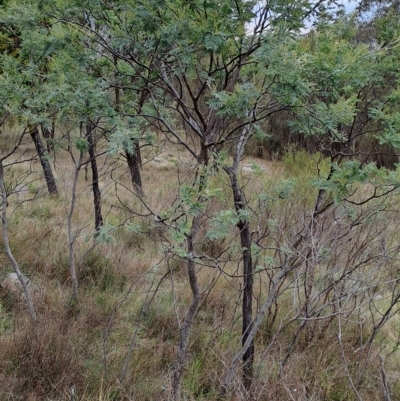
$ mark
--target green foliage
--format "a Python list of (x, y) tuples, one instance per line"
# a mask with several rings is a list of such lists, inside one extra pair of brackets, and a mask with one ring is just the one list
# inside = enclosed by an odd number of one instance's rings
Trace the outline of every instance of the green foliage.
[(223, 210), (214, 217), (210, 222), (211, 229), (207, 232), (206, 236), (212, 240), (216, 240), (227, 237), (231, 230), (238, 224), (239, 220), (237, 213), (233, 210)]
[(373, 164), (369, 164), (362, 166), (360, 162), (356, 161), (347, 161), (341, 165), (333, 164), (332, 167), (332, 175), (327, 179), (317, 179), (314, 181), (314, 185), (321, 189), (332, 191), (339, 200), (344, 196), (348, 196), (353, 185), (357, 183), (365, 183), (373, 180), (377, 173), (377, 167)]
[(275, 189), (276, 195), (281, 199), (289, 199), (291, 196), (295, 188), (295, 181), (292, 179), (287, 179), (289, 180), (285, 180), (281, 181)]
[(96, 233), (96, 239), (101, 243), (109, 244), (115, 240), (113, 234), (115, 230), (115, 226), (111, 225), (103, 225), (99, 227), (97, 232)]
[(392, 113), (381, 110), (373, 109), (370, 113), (374, 118), (379, 119), (382, 123), (384, 128), (381, 134), (377, 136), (378, 140), (380, 144), (387, 144), (391, 147), (395, 149), (400, 149), (400, 113), (396, 111), (392, 112)]
[(376, 36), (379, 44), (387, 46), (396, 44), (398, 40), (400, 32), (400, 26), (398, 16), (396, 12), (392, 8), (387, 14), (376, 20)]
[[(301, 61), (301, 72), (300, 79), (306, 87), (313, 88), (304, 99), (303, 106), (295, 111), (296, 119), (291, 122), (291, 127), (302, 134), (309, 135), (328, 135), (331, 143), (344, 143), (348, 140), (347, 131), (343, 130), (343, 126), (350, 126), (357, 112), (357, 107), (359, 100), (358, 94), (368, 84), (381, 78), (377, 74), (376, 53), (361, 45), (354, 46), (348, 39), (344, 40), (340, 30), (336, 31), (336, 25), (325, 27), (311, 35), (308, 42), (301, 43), (296, 50)], [(338, 24), (343, 24), (342, 20)]]
[(310, 116), (308, 109), (304, 114), (297, 113), (298, 119), (290, 124), (293, 129), (306, 135), (323, 135), (330, 132), (331, 139), (331, 143), (345, 143), (347, 139), (346, 134), (339, 129), (344, 125), (350, 125), (356, 114), (356, 106), (357, 100), (356, 96), (352, 96), (349, 98), (339, 98), (334, 103), (326, 104), (328, 103), (318, 101), (311, 107), (314, 107)]
[(245, 209), (237, 211), (227, 209), (229, 210), (223, 210), (214, 216), (210, 221), (210, 230), (206, 233), (206, 237), (212, 240), (218, 240), (227, 237), (234, 228), (240, 222), (248, 221), (250, 217), (250, 212)]
[(230, 93), (224, 92), (214, 92), (212, 101), (210, 99), (209, 105), (213, 108), (217, 110), (219, 115), (226, 115), (229, 117), (238, 117), (247, 118), (247, 112), (251, 106), (254, 102), (254, 99), (257, 94), (254, 87), (251, 83), (247, 83), (236, 86), (234, 91)]
[(82, 138), (77, 138), (75, 141), (75, 145), (78, 151), (83, 154), (87, 152), (89, 148), (89, 144), (86, 139)]
[(180, 194), (180, 198), (182, 206), (183, 206), (188, 214), (195, 215), (204, 208), (204, 202), (202, 202), (198, 192), (197, 188), (193, 186), (183, 185), (179, 187)]

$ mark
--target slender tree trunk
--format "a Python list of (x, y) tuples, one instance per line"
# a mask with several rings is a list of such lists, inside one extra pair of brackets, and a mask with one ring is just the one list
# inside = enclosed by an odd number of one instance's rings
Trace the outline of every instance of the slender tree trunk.
[(0, 158), (0, 184), (1, 204), (0, 202), (1, 209), (2, 231), (3, 241), (4, 247), (9, 260), (11, 263), (21, 285), (23, 290), (32, 322), (35, 324), (36, 322), (36, 314), (30, 292), (24, 279), (18, 264), (14, 257), (9, 244), (8, 234), (7, 225), (8, 227), (7, 210), (7, 195), (4, 183), (4, 176), (3, 163)]
[(103, 221), (101, 209), (101, 194), (99, 186), (99, 180), (97, 164), (96, 156), (95, 151), (95, 144), (93, 138), (93, 132), (94, 128), (93, 124), (87, 124), (86, 129), (86, 139), (89, 145), (88, 153), (89, 153), (91, 169), (92, 171), (92, 186), (94, 207), (95, 217), (95, 226), (96, 236), (99, 231), (100, 227), (103, 225)]
[[(144, 194), (141, 176), (140, 168), (142, 167), (141, 158), (140, 148), (138, 139), (131, 139), (132, 148), (132, 152), (126, 150), (125, 153), (130, 175), (133, 189), (137, 194), (141, 196)], [(120, 111), (120, 88), (115, 86), (115, 107), (118, 112)], [(146, 98), (146, 92), (142, 91), (140, 95), (139, 103), (137, 112), (140, 113)], [(114, 62), (116, 66), (117, 63), (117, 59), (118, 58), (114, 57)], [(132, 78), (133, 82), (135, 80)]]
[(47, 151), (49, 154), (54, 151), (54, 146), (55, 128), (55, 124), (53, 120), (50, 130), (42, 125), (41, 126), (42, 133), (44, 138), (45, 138), (46, 142)]
[(192, 295), (192, 300), (187, 311), (182, 325), (180, 328), (180, 340), (177, 353), (176, 368), (173, 375), (172, 389), (173, 393), (173, 401), (179, 401), (180, 399), (182, 378), (184, 367), (186, 363), (187, 354), (187, 350), (189, 343), (190, 335), (194, 320), (200, 305), (200, 289), (198, 283), (195, 262), (193, 258), (194, 252), (194, 244), (200, 225), (200, 215), (198, 215), (193, 218), (192, 227), (188, 236), (187, 237), (187, 251), (188, 255), (187, 260), (187, 266), (188, 278)]
[[(250, 234), (248, 222), (238, 225), (240, 232), (241, 246), (243, 250), (242, 254), (243, 262), (243, 288), (242, 311), (243, 316), (242, 329), (242, 347), (246, 342), (253, 325), (253, 318), (252, 314), (253, 304), (253, 266), (250, 245)], [(254, 351), (254, 342), (253, 340), (243, 356), (243, 383), (246, 390), (250, 390), (253, 376)]]
[[(298, 256), (295, 252), (289, 259), (272, 280), (269, 290), (268, 296), (265, 302), (261, 306), (244, 342), (242, 343), (242, 347), (236, 354), (232, 360), (221, 388), (221, 396), (225, 395), (228, 391), (228, 389), (234, 378), (235, 372), (235, 368), (240, 359), (244, 360), (244, 356), (253, 345), (254, 347), (254, 339), (267, 313), (272, 306), (277, 296), (279, 287), (289, 273), (294, 269), (301, 265), (303, 261), (298, 261)], [(293, 250), (299, 250), (301, 245), (305, 243), (309, 238), (311, 232), (316, 219), (322, 210), (328, 209), (330, 204), (323, 206), (325, 198), (326, 192), (324, 189), (320, 189), (317, 198), (308, 227), (299, 235), (292, 245)], [(328, 179), (330, 179), (334, 171), (332, 166)]]
[[(242, 251), (243, 273), (242, 317), (242, 347), (246, 343), (253, 326), (252, 308), (253, 302), (253, 266), (251, 250), (251, 235), (248, 221), (240, 220), (237, 226), (240, 231), (240, 239)], [(254, 349), (254, 342), (252, 338), (250, 345), (243, 355), (243, 384), (246, 390), (250, 390), (253, 375)], [(237, 212), (239, 212), (245, 209), (244, 204), (243, 194), (239, 186), (236, 173), (231, 173), (230, 176), (235, 208)]]
[(58, 196), (58, 190), (56, 184), (49, 161), (46, 156), (46, 153), (43, 146), (42, 142), (40, 138), (39, 132), (37, 127), (29, 126), (30, 134), (33, 141), (41, 163), (49, 193), (53, 196)]
[[(250, 336), (253, 326), (253, 269), (253, 264), (251, 250), (251, 235), (248, 221), (240, 219), (237, 226), (240, 231), (240, 239), (242, 251), (243, 275), (242, 315), (242, 348), (246, 343), (248, 345), (242, 355), (243, 367), (243, 384), (246, 390), (250, 391), (253, 375), (254, 353), (254, 338)], [(245, 201), (243, 192), (240, 187), (238, 180), (238, 173), (241, 159), (242, 159), (247, 142), (250, 137), (248, 130), (245, 126), (237, 142), (234, 157), (232, 168), (223, 168), (230, 178), (232, 194), (236, 212), (239, 213), (245, 210)]]
[[(200, 307), (201, 294), (198, 282), (196, 270), (196, 264), (194, 258), (194, 245), (200, 228), (202, 216), (200, 212), (193, 217), (191, 229), (187, 237), (187, 268), (189, 284), (191, 289), (192, 299), (188, 309), (185, 315), (183, 323), (180, 327), (180, 341), (177, 352), (176, 367), (173, 375), (172, 386), (172, 399), (175, 401), (180, 401), (182, 377), (184, 369), (186, 363), (187, 353), (191, 331), (195, 317)], [(207, 149), (204, 145), (198, 159), (199, 165), (204, 165), (208, 161), (207, 153)], [(201, 172), (199, 182), (199, 194), (206, 185), (207, 178), (204, 172)], [(199, 201), (201, 202), (205, 200), (200, 196)]]
[(70, 206), (68, 213), (67, 220), (67, 229), (69, 245), (69, 265), (71, 278), (72, 296), (73, 301), (76, 298), (79, 284), (79, 280), (75, 263), (74, 248), (75, 236), (73, 232), (72, 223), (72, 217), (74, 212), (76, 200), (76, 191), (79, 173), (81, 166), (82, 166), (83, 154), (84, 153), (80, 152), (79, 158), (77, 163), (75, 163), (75, 171), (72, 186), (72, 190)]
[(267, 312), (272, 306), (276, 298), (277, 293), (280, 285), (288, 273), (292, 270), (293, 266), (287, 266), (282, 269), (272, 281), (269, 291), (267, 299), (261, 307), (252, 326), (252, 327), (248, 334), (245, 342), (242, 346), (241, 350), (239, 350), (232, 360), (223, 383), (221, 387), (221, 395), (225, 395), (235, 375), (235, 368), (238, 362), (242, 359), (243, 360), (245, 354), (254, 342), (254, 338), (257, 333), (260, 326)]
[(141, 165), (141, 161), (140, 148), (138, 140), (132, 140), (133, 148), (132, 152), (126, 151), (126, 156), (130, 174), (131, 178), (132, 186), (135, 192), (140, 195), (143, 195), (143, 189), (141, 176), (140, 169)]

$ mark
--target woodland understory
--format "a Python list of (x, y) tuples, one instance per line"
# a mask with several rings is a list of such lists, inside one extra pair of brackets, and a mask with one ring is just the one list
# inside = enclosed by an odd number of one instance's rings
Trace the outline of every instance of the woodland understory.
[(352, 15), (333, 1), (233, 1), (229, 0), (23, 1), (0, 0), (0, 368), (0, 399), (38, 401), (140, 400), (393, 401), (400, 398), (399, 370), (400, 236), (398, 228), (400, 191), (400, 69), (399, 3), (395, 1), (360, 1)]

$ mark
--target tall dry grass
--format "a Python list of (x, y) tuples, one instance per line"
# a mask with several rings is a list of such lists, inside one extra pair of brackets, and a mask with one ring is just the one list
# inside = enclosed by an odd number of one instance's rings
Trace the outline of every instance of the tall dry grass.
[[(117, 155), (99, 156), (104, 224), (100, 243), (94, 243), (93, 208), (90, 180), (85, 180), (85, 169), (80, 172), (77, 191), (77, 202), (72, 224), (75, 237), (74, 250), (81, 283), (77, 300), (71, 302), (66, 219), (70, 200), (74, 165), (68, 152), (61, 147), (57, 148), (54, 169), (61, 196), (51, 199), (45, 194), (39, 163), (35, 161), (11, 165), (7, 172), (10, 182), (24, 176), (25, 192), (12, 194), (9, 199), (11, 247), (23, 271), (41, 287), (41, 297), (35, 301), (39, 319), (35, 329), (30, 324), (22, 299), (14, 299), (2, 290), (0, 302), (0, 400), (71, 400), (73, 390), (76, 400), (168, 400), (183, 314), (191, 296), (186, 277), (185, 258), (173, 251), (181, 241), (174, 231), (155, 222), (153, 214), (172, 213), (179, 203), (179, 186), (192, 184), (195, 177), (192, 160), (177, 149), (160, 146), (158, 150), (146, 153), (143, 169), (144, 199), (139, 199), (131, 189), (127, 167)], [(385, 367), (392, 397), (400, 396), (396, 387), (398, 341), (396, 307), (370, 347), (365, 346), (397, 290), (396, 277), (398, 268), (397, 197), (379, 201), (351, 212), (339, 203), (321, 220), (302, 256), (305, 262), (286, 277), (256, 337), (255, 378), (251, 397), (257, 400), (356, 400), (351, 381), (365, 400), (383, 399), (379, 355), (387, 356)], [(220, 188), (219, 194), (204, 205), (204, 219), (196, 249), (199, 255), (198, 278), (202, 293), (200, 309), (195, 320), (183, 382), (183, 400), (216, 400), (225, 374), (241, 343), (241, 254), (236, 227), (232, 226), (226, 237), (214, 240), (207, 237), (211, 219), (221, 211), (232, 208), (229, 183), (224, 171), (212, 172), (210, 189)], [(310, 181), (319, 174), (326, 174), (329, 163), (318, 155), (310, 157), (305, 153), (290, 151), (281, 161), (269, 162), (252, 158), (244, 163), (258, 163), (263, 169), (242, 173), (240, 177), (248, 202), (256, 265), (254, 301), (256, 314), (266, 298), (280, 263), (292, 255), (291, 242), (308, 220), (317, 191)], [(250, 399), (242, 387), (239, 368), (231, 390), (231, 400)], [(23, 154), (13, 155), (10, 162), (32, 155), (29, 143), (22, 143)], [(0, 258), (2, 276), (12, 270), (2, 251)], [(303, 326), (304, 308), (308, 308), (310, 320)], [(122, 376), (124, 364), (128, 367)]]

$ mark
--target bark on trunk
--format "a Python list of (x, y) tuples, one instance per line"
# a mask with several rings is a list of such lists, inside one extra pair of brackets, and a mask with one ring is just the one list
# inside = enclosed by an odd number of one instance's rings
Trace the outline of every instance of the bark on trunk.
[[(187, 236), (187, 268), (189, 284), (191, 289), (192, 299), (183, 321), (183, 323), (180, 327), (180, 341), (177, 353), (176, 368), (173, 375), (172, 386), (172, 399), (175, 401), (180, 401), (182, 377), (186, 361), (190, 335), (194, 320), (200, 306), (201, 294), (198, 282), (196, 270), (196, 264), (194, 258), (194, 247), (201, 223), (202, 215), (199, 213), (192, 218), (192, 225), (189, 233)], [(207, 163), (207, 149), (204, 145), (198, 160), (200, 165), (203, 165)], [(204, 173), (201, 172), (199, 182), (199, 193), (201, 193), (206, 184), (206, 177)], [(198, 201), (202, 202), (205, 200), (200, 196)]]
[(55, 124), (56, 123), (52, 122), (51, 129), (49, 129), (41, 125), (42, 134), (46, 141), (47, 152), (50, 153), (54, 151), (54, 146), (55, 128)]
[[(251, 250), (251, 235), (248, 221), (240, 219), (237, 226), (240, 231), (240, 239), (242, 251), (243, 275), (242, 315), (242, 349), (246, 343), (246, 348), (241, 355), (243, 363), (243, 384), (246, 390), (250, 391), (253, 375), (254, 353), (254, 336), (249, 336), (253, 329), (253, 316), (252, 312), (253, 306), (253, 264)], [(231, 168), (225, 167), (224, 169), (230, 179), (232, 194), (236, 212), (240, 215), (240, 212), (245, 210), (245, 200), (243, 192), (238, 181), (238, 172), (247, 142), (250, 137), (249, 132), (246, 126), (242, 132), (236, 145), (233, 163)]]
[[(240, 238), (242, 251), (243, 273), (242, 320), (242, 347), (246, 343), (253, 326), (252, 308), (253, 302), (253, 265), (251, 251), (251, 235), (248, 222), (241, 220), (237, 225), (240, 231)], [(254, 340), (252, 339), (250, 345), (243, 355), (243, 384), (246, 390), (250, 390), (253, 374), (254, 350)], [(231, 173), (230, 176), (235, 208), (237, 212), (244, 210), (244, 201), (243, 194), (239, 186), (236, 173)]]
[(126, 156), (132, 183), (133, 190), (139, 195), (143, 195), (143, 189), (141, 175), (140, 171), (141, 163), (141, 159), (139, 142), (135, 140), (132, 140), (133, 146), (133, 152), (126, 151)]
[[(259, 310), (240, 351), (239, 350), (232, 360), (229, 368), (222, 385), (220, 395), (223, 396), (228, 392), (228, 389), (234, 378), (235, 372), (235, 368), (240, 359), (244, 359), (244, 355), (254, 345), (254, 338), (258, 331), (267, 313), (272, 306), (276, 298), (280, 286), (290, 272), (298, 267), (302, 264), (302, 261), (297, 261), (298, 257), (296, 252), (282, 267), (270, 285), (268, 296), (266, 300)], [(301, 245), (305, 243), (308, 239), (315, 223), (315, 220), (322, 211), (328, 209), (332, 203), (325, 206), (323, 206), (325, 199), (326, 191), (321, 189), (318, 194), (315, 206), (314, 207), (311, 220), (307, 228), (298, 237), (296, 241), (292, 244), (292, 248), (297, 251), (299, 250)], [(330, 179), (333, 173), (333, 167), (328, 177), (328, 181)]]
[(58, 192), (56, 184), (49, 161), (46, 156), (46, 153), (39, 135), (38, 127), (30, 127), (30, 134), (33, 141), (41, 163), (49, 193), (53, 196), (58, 196)]
[[(132, 150), (131, 152), (127, 150), (125, 152), (133, 189), (140, 197), (144, 195), (143, 187), (140, 170), (142, 166), (141, 154), (140, 149), (139, 139), (131, 139)], [(136, 111), (137, 114), (140, 114), (148, 94), (146, 90), (142, 90), (140, 93), (139, 102)], [(116, 110), (119, 111), (120, 107), (120, 90), (117, 86), (115, 89), (116, 106)], [(134, 79), (132, 76), (132, 82)]]
[[(243, 290), (242, 311), (243, 315), (242, 332), (242, 347), (246, 342), (253, 325), (252, 307), (253, 305), (253, 266), (250, 248), (250, 233), (247, 221), (242, 227), (238, 226), (241, 231), (240, 238), (241, 236), (241, 245), (243, 250)], [(254, 350), (254, 340), (251, 344), (243, 356), (243, 383), (246, 390), (250, 390), (253, 376)]]
[(89, 145), (88, 153), (89, 153), (91, 169), (92, 173), (92, 186), (94, 207), (95, 217), (95, 226), (96, 236), (99, 231), (100, 227), (103, 225), (103, 221), (101, 207), (101, 194), (99, 186), (99, 180), (97, 164), (96, 156), (95, 151), (95, 146), (93, 138), (93, 133), (94, 127), (91, 123), (86, 126), (86, 139)]
[(180, 399), (182, 378), (184, 367), (186, 363), (187, 351), (192, 325), (200, 305), (200, 289), (198, 283), (196, 271), (196, 265), (193, 258), (195, 238), (196, 238), (200, 224), (200, 216), (198, 215), (193, 218), (191, 230), (187, 238), (187, 251), (188, 255), (187, 262), (187, 269), (189, 282), (192, 294), (192, 301), (187, 311), (182, 325), (180, 328), (180, 341), (177, 353), (176, 368), (174, 372), (172, 385), (173, 399), (175, 401), (179, 401)]

